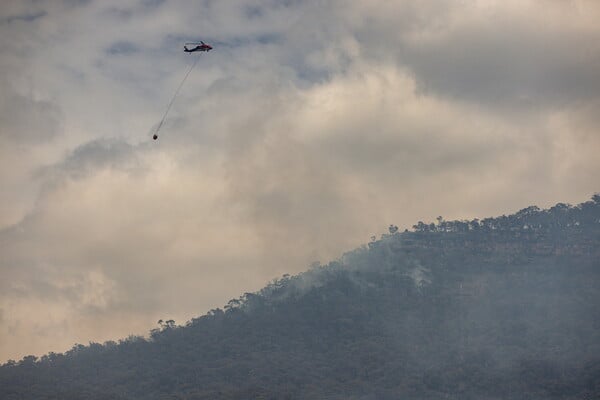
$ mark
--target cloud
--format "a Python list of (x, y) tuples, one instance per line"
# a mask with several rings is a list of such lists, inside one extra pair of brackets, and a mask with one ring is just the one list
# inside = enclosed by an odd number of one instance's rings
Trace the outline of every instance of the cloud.
[(457, 27), (443, 35), (434, 35), (414, 38), (409, 44), (407, 51), (411, 66), (423, 90), (437, 92), (454, 98), (487, 104), (493, 107), (498, 105), (515, 109), (522, 108), (527, 112), (546, 107), (561, 107), (580, 101), (586, 101), (598, 96), (600, 77), (597, 67), (600, 63), (600, 47), (595, 39), (599, 36), (577, 29), (563, 31), (563, 27), (557, 24), (549, 27), (541, 24), (533, 24), (529, 19), (510, 16), (500, 16), (497, 24), (489, 25), (485, 20)]
[(43, 5), (37, 4), (33, 1), (13, 1), (9, 0), (3, 3), (3, 6), (0, 10), (0, 21), (5, 23), (18, 22), (32, 22), (47, 15), (47, 12), (43, 9)]
[(126, 55), (138, 52), (139, 48), (133, 43), (128, 41), (120, 41), (113, 44), (107, 49), (107, 53), (111, 55)]
[(5, 23), (9, 23), (17, 21), (22, 21), (29, 22), (34, 21), (47, 15), (47, 13), (42, 11), (33, 13), (26, 14), (14, 15), (5, 17), (1, 20), (0, 21)]
[[(303, 271), (312, 261), (326, 262), (359, 245), (393, 223), (404, 229), (419, 220), (485, 217), (514, 211), (535, 203), (543, 207), (558, 201), (577, 203), (597, 191), (598, 149), (597, 23), (595, 3), (529, 2), (300, 2), (278, 1), (232, 2), (80, 2), (76, 8), (64, 1), (3, 3), (0, 17), (42, 15), (0, 24), (1, 116), (0, 191), (0, 359), (64, 350), (76, 342), (100, 341), (148, 332), (159, 317), (183, 322), (283, 274)], [(149, 138), (194, 57), (200, 58), (177, 98), (156, 142)], [(201, 39), (215, 45), (214, 52), (192, 55), (181, 53), (181, 43)]]
[(165, 0), (143, 0), (141, 1), (142, 5), (143, 5), (147, 7), (157, 7), (165, 3)]
[(57, 164), (42, 169), (38, 172), (48, 181), (58, 178), (62, 180), (69, 178), (74, 179), (81, 179), (94, 174), (103, 169), (124, 170), (129, 171), (133, 173), (141, 169), (138, 157), (133, 146), (125, 142), (115, 139), (99, 139), (84, 144), (73, 150), (64, 160)]
[(27, 96), (17, 93), (7, 84), (0, 83), (0, 86), (3, 90), (4, 95), (0, 99), (0, 118), (3, 122), (0, 126), (0, 139), (4, 141), (11, 141), (21, 145), (38, 140), (48, 141), (60, 132), (62, 121), (64, 117), (58, 105), (50, 101), (42, 99), (36, 99), (31, 96)]
[[(543, 8), (538, 1), (520, 2), (442, 2), (439, 9), (398, 5), (393, 10), (385, 9), (389, 16), (377, 15), (377, 8), (369, 9), (369, 16), (384, 21), (361, 28), (358, 35), (374, 57), (390, 55), (400, 64), (407, 66), (415, 77), (420, 90), (426, 93), (448, 97), (455, 101), (468, 101), (489, 106), (497, 111), (499, 107), (530, 113), (548, 107), (563, 107), (574, 102), (585, 101), (598, 96), (600, 49), (597, 38), (600, 34), (593, 16), (600, 17), (600, 11), (594, 2), (545, 2)], [(396, 18), (397, 29), (392, 18)], [(381, 40), (384, 36), (390, 40)]]

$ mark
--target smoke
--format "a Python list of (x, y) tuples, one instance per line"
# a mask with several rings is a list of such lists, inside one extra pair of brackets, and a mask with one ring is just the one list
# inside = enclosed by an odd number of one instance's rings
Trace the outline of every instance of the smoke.
[[(9, 2), (0, 6), (0, 139), (0, 280), (3, 320), (0, 326), (1, 358), (66, 349), (76, 341), (85, 343), (147, 332), (157, 319), (188, 320), (245, 292), (257, 290), (275, 276), (302, 271), (314, 261), (328, 263), (393, 223), (403, 228), (441, 214), (450, 219), (495, 216), (534, 204), (545, 206), (560, 201), (576, 203), (596, 190), (599, 146), (597, 104), (598, 7), (591, 3), (489, 2), (419, 4), (415, 2), (256, 2), (252, 4), (210, 2), (192, 6), (177, 2)], [(191, 60), (181, 52), (181, 42), (202, 39), (214, 45), (215, 50), (202, 55), (163, 124), (160, 141), (151, 141), (151, 133)], [(411, 263), (404, 272), (425, 283), (427, 274)], [(96, 294), (84, 301), (86, 290)]]

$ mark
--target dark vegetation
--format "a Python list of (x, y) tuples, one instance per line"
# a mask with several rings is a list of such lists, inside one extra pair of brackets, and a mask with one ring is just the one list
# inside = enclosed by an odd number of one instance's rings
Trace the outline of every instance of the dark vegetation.
[(439, 216), (437, 223), (414, 225), (413, 230), (401, 233), (392, 225), (389, 233), (325, 266), (315, 266), (299, 276), (283, 276), (256, 293), (249, 293), (180, 327), (173, 320), (162, 321), (148, 338), (134, 337), (102, 344), (76, 345), (64, 354), (51, 353), (39, 358), (32, 356), (0, 366), (0, 399), (421, 399), (600, 399), (600, 195), (591, 200), (577, 206), (559, 204), (545, 211), (531, 206), (512, 215), (469, 221), (445, 221)]

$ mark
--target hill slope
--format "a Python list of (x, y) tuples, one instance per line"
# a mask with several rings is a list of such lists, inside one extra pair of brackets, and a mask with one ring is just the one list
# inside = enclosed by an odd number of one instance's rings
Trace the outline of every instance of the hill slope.
[(224, 310), (215, 310), (180, 327), (167, 321), (147, 339), (132, 337), (117, 343), (78, 345), (65, 354), (50, 354), (38, 359), (32, 356), (0, 366), (0, 399), (273, 399), (587, 399), (600, 398), (600, 196), (595, 195), (592, 200), (574, 207), (562, 204), (545, 211), (532, 206), (513, 215), (469, 221), (444, 221), (440, 218), (437, 224), (417, 223), (411, 232), (398, 233), (392, 226), (389, 234), (332, 262), (293, 277), (285, 276), (256, 293), (248, 293), (229, 302)]

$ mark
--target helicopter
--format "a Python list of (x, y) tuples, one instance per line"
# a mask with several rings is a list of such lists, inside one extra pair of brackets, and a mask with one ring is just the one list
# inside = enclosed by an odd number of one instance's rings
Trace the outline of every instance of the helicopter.
[[(212, 50), (212, 46), (211, 46), (207, 44), (202, 41), (198, 42), (191, 42), (185, 43), (184, 47), (184, 51), (190, 53), (198, 51), (204, 51), (208, 52), (208, 51)], [(192, 48), (188, 48), (187, 45), (196, 45), (196, 47)]]

